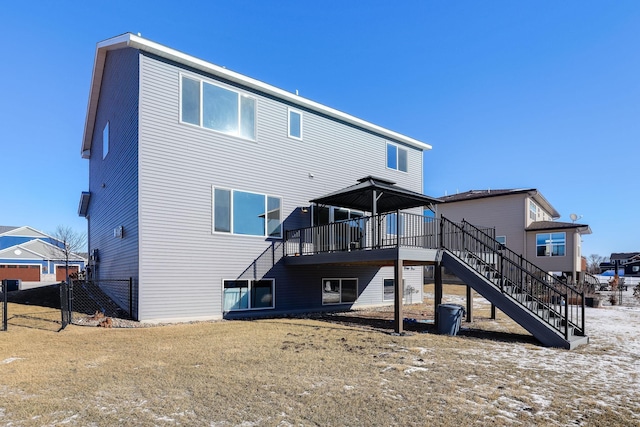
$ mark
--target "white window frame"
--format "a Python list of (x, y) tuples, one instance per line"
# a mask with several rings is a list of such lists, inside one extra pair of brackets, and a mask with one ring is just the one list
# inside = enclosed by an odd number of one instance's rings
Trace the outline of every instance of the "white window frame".
[(533, 221), (537, 221), (538, 206), (531, 200), (529, 200), (529, 219)]
[[(385, 302), (391, 302), (395, 301), (395, 278), (391, 278), (387, 277), (388, 278), (383, 278), (382, 285), (382, 292), (383, 296), (382, 300)], [(394, 290), (392, 294), (392, 298), (391, 299), (385, 298), (385, 287), (384, 283), (388, 280), (394, 281), (393, 282), (393, 288)], [(403, 302), (407, 301), (406, 300), (407, 291), (406, 280), (407, 279), (403, 278)]]
[[(536, 258), (562, 258), (567, 256), (567, 233), (563, 232), (555, 231), (557, 232), (536, 233)], [(553, 234), (564, 234), (564, 251), (563, 255), (553, 255), (553, 246), (558, 246), (561, 244), (553, 242)], [(549, 242), (545, 246), (545, 255), (538, 255), (538, 248), (544, 246), (538, 244), (538, 235), (549, 235)], [(548, 252), (546, 249), (549, 249)]]
[[(408, 166), (409, 160), (409, 154), (408, 149), (392, 142), (386, 141), (385, 148), (385, 165), (387, 169), (405, 173), (408, 173), (409, 165)], [(388, 146), (394, 147), (396, 152), (396, 168), (389, 167)], [(407, 163), (407, 170), (400, 169), (400, 158), (399, 154), (400, 150), (406, 151)]]
[[(212, 186), (211, 191), (211, 196), (212, 234), (234, 235), (237, 236), (265, 238), (280, 240), (284, 239), (283, 224), (283, 198), (279, 196), (250, 191), (219, 186)], [(268, 218), (265, 218), (264, 235), (257, 235), (237, 233), (234, 232), (234, 198), (233, 196), (236, 191), (244, 193), (253, 194), (263, 196), (265, 201), (264, 208), (265, 215), (268, 215), (268, 199), (271, 198), (279, 199), (280, 203), (280, 232), (279, 236), (270, 236), (268, 233)], [(230, 216), (229, 220), (230, 228), (229, 232), (215, 230), (215, 189), (230, 191)]]
[(107, 121), (104, 128), (103, 129), (102, 140), (103, 138), (103, 147), (102, 158), (105, 159), (109, 151), (110, 139), (109, 121)]
[[(264, 278), (260, 279), (222, 279), (222, 305), (223, 313), (237, 312), (246, 311), (267, 310), (271, 310), (275, 308), (276, 290), (276, 280), (273, 278)], [(229, 281), (246, 281), (248, 285), (248, 308), (239, 308), (235, 309), (225, 310), (224, 306), (225, 290), (225, 282)], [(271, 287), (272, 292), (271, 307), (253, 307), (251, 306), (253, 287), (254, 283), (259, 281), (271, 281), (272, 285)]]
[[(347, 277), (331, 277), (327, 278), (321, 278), (322, 293), (321, 297), (323, 306), (332, 306), (350, 304), (355, 304), (357, 301), (359, 296), (358, 291), (359, 293), (359, 282), (358, 278), (352, 277), (351, 278)], [(324, 301), (324, 289), (325, 281), (329, 280), (336, 280), (340, 281), (340, 288), (339, 293), (340, 301), (336, 303), (330, 303), (332, 302), (326, 303)], [(349, 301), (345, 302), (342, 301), (342, 281), (346, 280), (355, 280), (356, 284), (356, 297), (353, 302)]]
[[(287, 110), (288, 133), (288, 137), (297, 140), (302, 141), (303, 139), (303, 112), (295, 109), (289, 108)], [(292, 135), (291, 130), (291, 114), (293, 113), (298, 115), (300, 119), (300, 136), (298, 136)]]
[[(179, 120), (181, 124), (188, 125), (214, 132), (219, 134), (237, 138), (247, 141), (257, 142), (258, 103), (258, 99), (254, 96), (248, 94), (226, 86), (214, 81), (182, 73), (179, 73)], [(236, 93), (238, 100), (238, 134), (228, 133), (207, 127), (203, 126), (203, 117), (204, 113), (203, 102), (203, 89), (205, 83), (213, 85), (228, 91)], [(183, 92), (182, 87), (183, 78), (194, 80), (199, 82), (199, 124), (195, 124), (183, 121), (182, 112), (182, 96)], [(241, 134), (242, 122), (242, 105), (241, 98), (244, 97), (254, 99), (254, 138), (247, 138)]]

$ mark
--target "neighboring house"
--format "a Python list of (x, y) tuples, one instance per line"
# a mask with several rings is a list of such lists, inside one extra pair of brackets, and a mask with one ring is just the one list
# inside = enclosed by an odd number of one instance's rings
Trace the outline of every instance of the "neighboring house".
[(630, 253), (612, 253), (610, 257), (610, 261), (600, 263), (599, 267), (601, 273), (611, 270), (615, 271), (616, 265), (619, 271), (624, 273), (624, 275), (640, 275), (640, 252), (632, 252)]
[(570, 281), (581, 281), (585, 268), (581, 252), (581, 243), (582, 235), (591, 233), (590, 226), (583, 224), (555, 221), (561, 216), (537, 189), (524, 189), (476, 190), (440, 197), (442, 203), (438, 205), (438, 214), (454, 221), (465, 220), (472, 224), (495, 228), (496, 239), (544, 270), (559, 276), (564, 276)]
[[(51, 236), (27, 226), (20, 227), (0, 226), (0, 279), (7, 279), (20, 280), (24, 282), (59, 282), (65, 280), (67, 273), (64, 253), (59, 249), (63, 244)], [(69, 273), (77, 272), (83, 269), (85, 265), (84, 257), (73, 253), (69, 260)]]
[(633, 252), (629, 253), (611, 253), (609, 264), (614, 265), (617, 261), (619, 266), (623, 266), (627, 264), (632, 262), (636, 262), (640, 260), (640, 252)]
[[(282, 262), (285, 231), (343, 220), (356, 221), (370, 212), (333, 206), (312, 206), (309, 201), (355, 183), (359, 178), (374, 175), (376, 184), (385, 185), (389, 182), (422, 195), (423, 152), (432, 148), (424, 143), (213, 64), (129, 33), (102, 42), (97, 45), (82, 147), (82, 157), (89, 160), (89, 190), (81, 195), (79, 214), (87, 218), (91, 274), (94, 279), (133, 279), (133, 317), (142, 321), (180, 321), (299, 312), (387, 304), (393, 301), (394, 267), (367, 264), (341, 265), (289, 266)], [(422, 269), (407, 265), (404, 269), (405, 300), (422, 301)], [(422, 207), (412, 210), (421, 215)]]

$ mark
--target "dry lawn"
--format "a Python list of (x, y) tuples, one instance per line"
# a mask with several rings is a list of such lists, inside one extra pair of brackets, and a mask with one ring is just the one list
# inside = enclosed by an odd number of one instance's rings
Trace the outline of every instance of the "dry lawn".
[[(412, 324), (414, 332), (402, 337), (391, 335), (388, 309), (319, 318), (296, 318), (209, 322), (144, 328), (118, 329), (72, 326), (58, 333), (59, 311), (53, 308), (13, 303), (9, 308), (9, 331), (0, 333), (0, 424), (10, 426), (98, 426), (124, 425), (147, 426), (184, 425), (211, 426), (247, 426), (492, 425), (560, 425), (627, 426), (640, 424), (640, 339), (637, 332), (640, 310), (634, 307), (587, 309), (592, 344), (571, 352), (540, 347), (500, 312), (497, 321), (488, 320), (488, 304), (476, 297), (477, 321), (464, 326), (459, 337), (439, 336), (425, 323)], [(433, 311), (432, 302), (406, 308), (409, 316), (429, 318)], [(463, 286), (448, 289), (449, 301), (461, 301)]]

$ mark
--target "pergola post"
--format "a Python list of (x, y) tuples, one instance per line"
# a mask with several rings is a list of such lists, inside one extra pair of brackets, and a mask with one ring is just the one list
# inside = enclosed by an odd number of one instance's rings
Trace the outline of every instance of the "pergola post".
[(394, 262), (394, 315), (395, 331), (398, 335), (403, 333), (403, 260), (398, 257)]

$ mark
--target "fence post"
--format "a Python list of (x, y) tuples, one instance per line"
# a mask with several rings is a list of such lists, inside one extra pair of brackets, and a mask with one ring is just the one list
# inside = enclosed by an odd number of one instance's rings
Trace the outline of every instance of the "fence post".
[(6, 279), (1, 281), (2, 291), (2, 330), (7, 332), (8, 320), (7, 310), (8, 306), (8, 285)]

